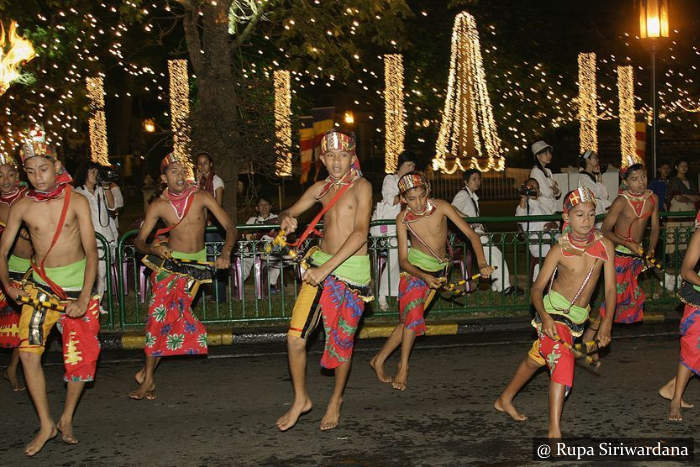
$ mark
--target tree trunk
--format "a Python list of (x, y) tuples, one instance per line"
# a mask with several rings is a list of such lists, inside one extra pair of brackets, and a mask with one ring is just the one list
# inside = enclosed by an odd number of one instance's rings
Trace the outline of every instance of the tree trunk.
[(202, 6), (203, 16), (199, 16), (197, 9), (190, 8), (185, 4), (184, 28), (190, 60), (196, 76), (197, 99), (191, 117), (193, 155), (200, 151), (206, 151), (210, 153), (215, 163), (215, 171), (224, 181), (225, 185), (223, 207), (237, 222), (237, 191), (240, 162), (237, 152), (241, 137), (238, 130), (239, 112), (239, 103), (232, 64), (231, 38), (228, 33), (228, 13), (231, 1), (218, 1), (213, 5), (209, 2)]

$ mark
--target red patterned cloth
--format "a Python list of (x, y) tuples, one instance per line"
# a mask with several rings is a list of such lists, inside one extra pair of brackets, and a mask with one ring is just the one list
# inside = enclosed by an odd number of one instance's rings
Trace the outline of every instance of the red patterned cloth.
[(399, 302), (400, 322), (404, 323), (404, 328), (413, 330), (417, 336), (425, 335), (426, 327), (424, 319), (425, 310), (430, 304), (426, 300), (431, 290), (423, 279), (414, 276), (403, 272), (400, 277), (399, 288)]
[(329, 276), (324, 280), (323, 289), (319, 301), (322, 312), (323, 322), (326, 338), (324, 352), (321, 359), (321, 364), (324, 368), (333, 369), (350, 360), (353, 353), (355, 333), (364, 310), (364, 302), (361, 297), (360, 291), (351, 289), (345, 282), (339, 280), (333, 276)]
[[(547, 336), (538, 328), (538, 339), (534, 342), (529, 354), (532, 359), (542, 365), (546, 364), (550, 371), (551, 380), (565, 386), (568, 392), (571, 388), (573, 384), (575, 357), (573, 353), (560, 342), (552, 339)], [(560, 339), (573, 346), (573, 337), (569, 328), (565, 324), (558, 322), (554, 322)]]
[(700, 375), (700, 309), (694, 307), (686, 304), (684, 309), (684, 313), (680, 323), (681, 344), (680, 355), (680, 359), (681, 363), (697, 375)]
[[(642, 272), (644, 265), (641, 257), (629, 256), (624, 256), (616, 252), (615, 260), (616, 280), (616, 297), (617, 299), (614, 323), (631, 323), (642, 322), (644, 315), (645, 295), (638, 282), (638, 277)], [(600, 308), (600, 317), (605, 318), (606, 314), (605, 303), (604, 301)]]
[(161, 273), (153, 273), (151, 277), (152, 291), (152, 296), (145, 328), (145, 351), (146, 355), (155, 357), (181, 355), (204, 355), (208, 353), (206, 328), (193, 314), (191, 310), (191, 305), (193, 298), (189, 293), (188, 283), (190, 279), (185, 275)]
[(18, 347), (20, 343), (19, 328), (20, 315), (15, 308), (7, 300), (4, 294), (0, 290), (0, 348), (14, 348)]

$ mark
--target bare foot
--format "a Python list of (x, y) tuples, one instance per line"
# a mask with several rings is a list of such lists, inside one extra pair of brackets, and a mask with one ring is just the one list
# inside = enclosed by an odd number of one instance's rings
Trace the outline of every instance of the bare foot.
[[(666, 384), (659, 389), (658, 394), (663, 398), (668, 400), (672, 400), (674, 395), (675, 387), (675, 377)], [(694, 404), (686, 402), (687, 401), (681, 400), (681, 408), (693, 408)]]
[(337, 402), (330, 400), (326, 412), (323, 417), (320, 424), (320, 430), (325, 431), (333, 429), (337, 427), (339, 423), (340, 413), (340, 409), (343, 401), (341, 397)]
[(72, 423), (64, 422), (63, 419), (60, 419), (56, 427), (59, 432), (61, 432), (63, 442), (70, 445), (76, 445), (79, 443), (78, 439), (74, 436), (72, 428)]
[(392, 387), (397, 390), (404, 391), (406, 390), (407, 386), (406, 386), (408, 374), (408, 367), (406, 366), (405, 368), (400, 365), (398, 367), (398, 371), (392, 382)]
[(389, 383), (393, 380), (385, 374), (383, 366), (384, 361), (379, 362), (377, 354), (370, 360), (369, 364), (374, 370), (379, 381), (383, 383)]
[(560, 439), (561, 437), (561, 431), (557, 429), (557, 430), (550, 429), (548, 432), (548, 438), (551, 439)]
[(499, 411), (506, 413), (511, 416), (514, 420), (519, 421), (523, 421), (527, 420), (527, 416), (519, 412), (512, 403), (511, 401), (504, 401), (501, 396), (494, 403), (494, 408)]
[(56, 426), (52, 424), (50, 428), (46, 429), (40, 429), (36, 436), (32, 440), (25, 448), (24, 454), (28, 456), (33, 456), (40, 452), (43, 448), (46, 442), (56, 437), (58, 432)]
[(9, 372), (8, 369), (4, 369), (2, 374), (3, 378), (9, 381), (11, 387), (13, 391), (17, 392), (18, 391), (22, 391), (26, 389), (26, 387), (20, 383), (17, 377), (16, 371), (12, 372)]
[(307, 396), (304, 400), (298, 403), (295, 401), (287, 412), (277, 420), (276, 425), (280, 431), (286, 431), (295, 425), (301, 415), (309, 412), (312, 408), (312, 404), (310, 399)]
[(144, 400), (142, 399), (151, 400), (156, 400), (156, 387), (155, 383), (148, 384), (145, 382), (143, 382), (138, 389), (129, 393), (129, 398), (135, 400)]
[(677, 421), (679, 422), (683, 420), (681, 413), (681, 407), (672, 403), (671, 402), (670, 409), (668, 420), (671, 421)]
[(145, 370), (146, 369), (142, 368), (134, 374), (134, 378), (137, 383), (137, 384), (142, 385), (145, 377)]

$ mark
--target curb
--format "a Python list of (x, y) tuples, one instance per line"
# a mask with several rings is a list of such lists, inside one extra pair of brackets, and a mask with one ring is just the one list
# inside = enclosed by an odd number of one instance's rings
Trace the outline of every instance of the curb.
[[(500, 331), (515, 331), (531, 329), (530, 318), (519, 317), (514, 319), (489, 319), (461, 322), (427, 324), (426, 336), (442, 336), (471, 334)], [(208, 346), (224, 346), (246, 344), (284, 343), (286, 339), (286, 332), (279, 330), (266, 330), (259, 332), (241, 333), (237, 334), (230, 330), (215, 330), (207, 334)], [(110, 332), (100, 333), (98, 337), (104, 350), (130, 350), (143, 349), (145, 344), (145, 336), (143, 332)], [(386, 338), (391, 334), (396, 325), (384, 324), (364, 325), (357, 334), (358, 339)], [(654, 324), (663, 322), (667, 319), (664, 314), (649, 313), (645, 315), (644, 323)]]

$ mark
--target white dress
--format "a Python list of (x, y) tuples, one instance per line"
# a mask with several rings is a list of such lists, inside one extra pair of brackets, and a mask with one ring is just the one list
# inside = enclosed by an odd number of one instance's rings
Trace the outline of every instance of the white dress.
[(552, 172), (549, 168), (545, 168), (545, 173), (538, 166), (534, 166), (530, 173), (530, 178), (534, 178), (538, 183), (540, 191), (540, 195), (539, 197), (547, 206), (552, 212), (562, 211), (561, 193), (558, 200), (554, 195), (554, 186), (555, 182), (552, 176)]
[[(385, 225), (373, 227), (372, 234), (378, 236), (387, 236), (389, 244), (387, 261), (384, 268), (381, 272), (379, 286), (378, 301), (382, 304), (386, 303), (386, 297), (391, 296), (398, 296), (398, 289), (400, 274), (400, 269), (398, 257), (398, 246), (396, 238), (396, 229), (395, 225)], [(395, 197), (399, 194), (398, 181), (400, 177), (396, 174), (390, 174), (385, 176), (382, 186), (382, 200), (377, 203), (374, 219), (388, 219), (395, 220), (401, 209), (401, 202), (394, 204)]]

